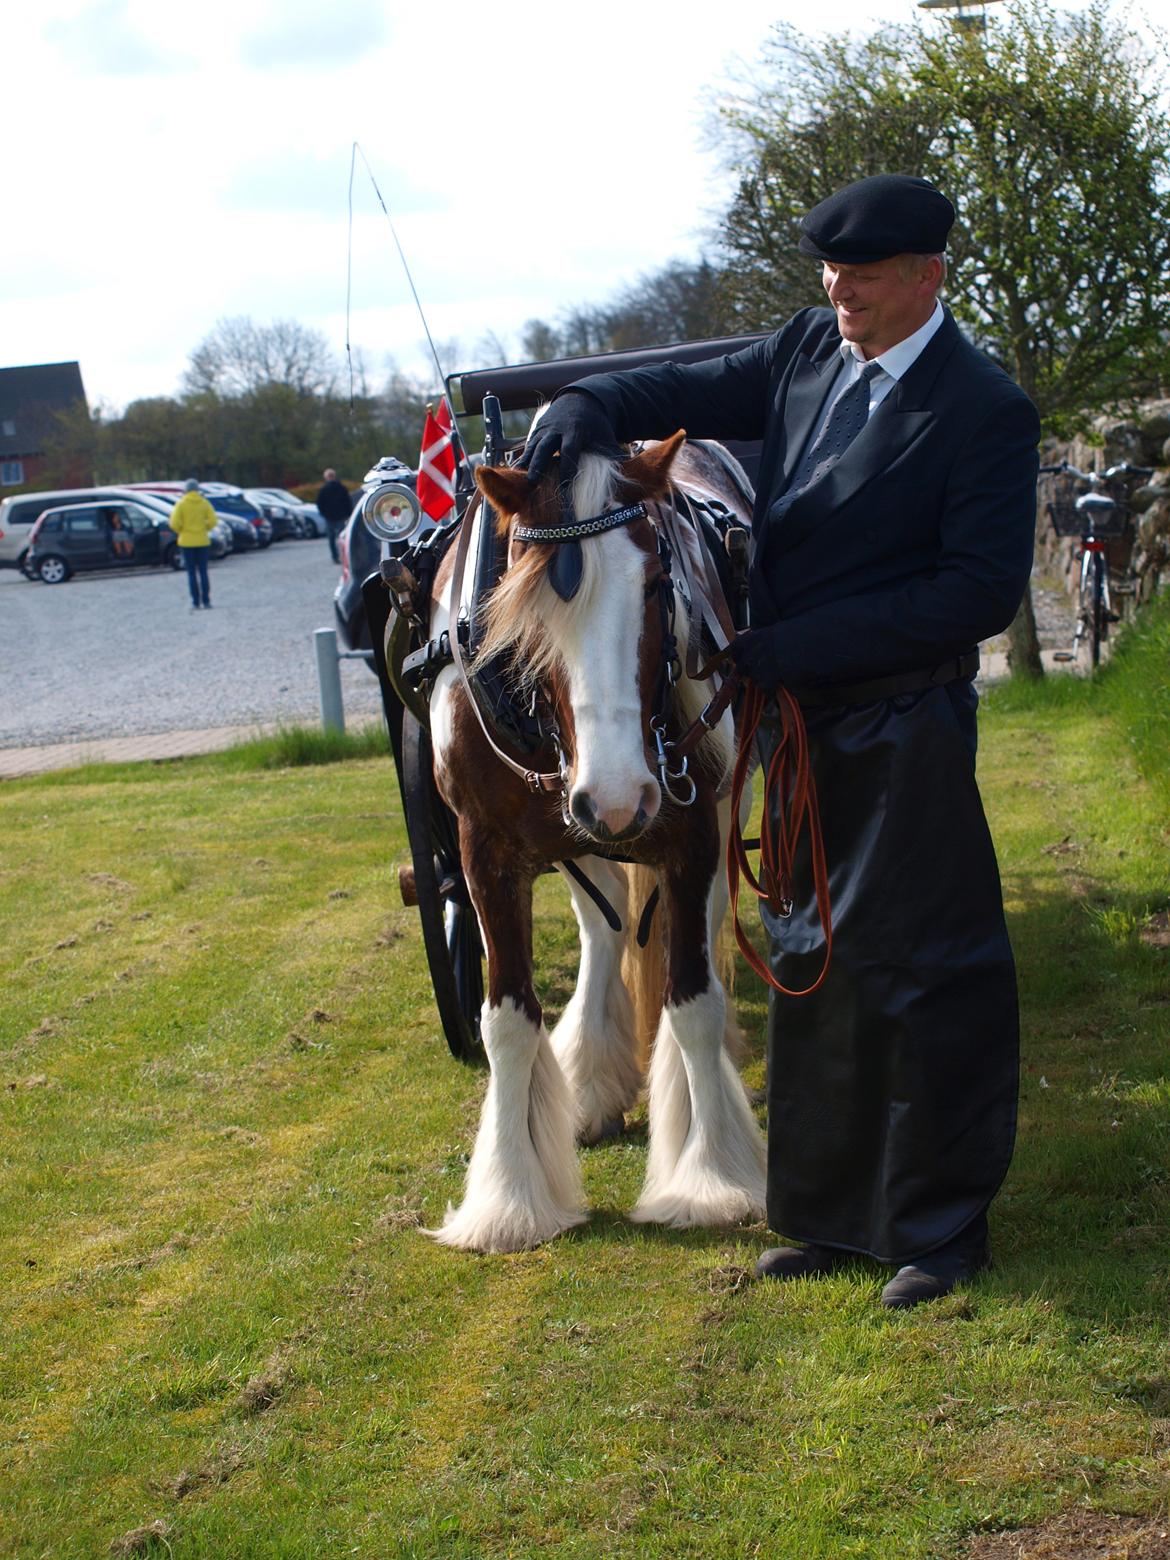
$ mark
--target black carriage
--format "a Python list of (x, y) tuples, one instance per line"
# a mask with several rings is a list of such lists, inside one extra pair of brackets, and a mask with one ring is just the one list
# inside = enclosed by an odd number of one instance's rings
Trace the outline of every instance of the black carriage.
[[(434, 783), (428, 711), (429, 685), (452, 656), (446, 634), (434, 641), (428, 630), (429, 590), (439, 562), (459, 531), (474, 493), (472, 463), (501, 464), (525, 441), (505, 434), (505, 414), (531, 411), (566, 385), (589, 375), (666, 361), (694, 362), (724, 355), (761, 338), (754, 334), (453, 374), (447, 381), (448, 398), (457, 420), (456, 440), (482, 417), (484, 436), (482, 455), (459, 461), (455, 513), (439, 526), (420, 513), (415, 495), (394, 462), (371, 474), (354, 524), (364, 523), (380, 541), (381, 563), (361, 584), (367, 624), (391, 740), (410, 847), (411, 865), (400, 869), (399, 886), (405, 902), (417, 905), (440, 1019), (451, 1054), (463, 1061), (480, 1060), (479, 1015), (483, 1000), (483, 954), (476, 917), (462, 872), (456, 823)], [(540, 743), (540, 733), (491, 686), (493, 671), (477, 668), (476, 682), (497, 721), (513, 722), (501, 734), (523, 747)], [(492, 524), (482, 524), (478, 556), (468, 561), (474, 572), (472, 599), (477, 603), (497, 580), (502, 565)], [(474, 609), (458, 621), (461, 647), (473, 653), (479, 627)], [(728, 444), (754, 482), (760, 447)]]

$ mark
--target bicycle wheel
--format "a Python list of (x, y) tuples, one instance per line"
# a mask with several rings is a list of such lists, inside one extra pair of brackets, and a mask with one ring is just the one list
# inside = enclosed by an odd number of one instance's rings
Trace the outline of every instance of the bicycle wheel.
[(453, 1056), (466, 1063), (483, 1060), (479, 1014), (483, 1001), (483, 955), (478, 924), (463, 874), (455, 819), (435, 788), (429, 735), (408, 709), (402, 716), (402, 796), (414, 872), (413, 881), (435, 999), (447, 1044)]

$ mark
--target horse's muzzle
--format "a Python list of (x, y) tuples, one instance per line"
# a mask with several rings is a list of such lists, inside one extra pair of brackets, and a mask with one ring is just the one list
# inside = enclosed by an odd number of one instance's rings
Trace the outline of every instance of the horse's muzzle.
[(660, 802), (660, 794), (656, 785), (647, 785), (643, 789), (639, 805), (634, 809), (609, 807), (602, 812), (589, 792), (579, 788), (572, 792), (569, 803), (569, 812), (574, 824), (600, 843), (610, 844), (630, 839), (640, 835), (658, 813)]

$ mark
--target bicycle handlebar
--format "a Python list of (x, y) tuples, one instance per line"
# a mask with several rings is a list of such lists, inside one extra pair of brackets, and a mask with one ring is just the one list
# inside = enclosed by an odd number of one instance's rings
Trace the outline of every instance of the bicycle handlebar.
[(1111, 480), (1123, 475), (1146, 477), (1153, 475), (1155, 469), (1138, 466), (1128, 462), (1121, 462), (1108, 469), (1103, 473), (1081, 471), (1066, 460), (1054, 465), (1040, 465), (1038, 474), (1061, 474), (1073, 477), (1091, 485)]

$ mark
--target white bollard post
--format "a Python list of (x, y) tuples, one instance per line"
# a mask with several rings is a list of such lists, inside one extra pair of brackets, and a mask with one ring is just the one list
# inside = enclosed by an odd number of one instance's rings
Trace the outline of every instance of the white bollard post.
[(320, 628), (314, 632), (314, 640), (319, 687), (321, 718), (323, 727), (326, 731), (333, 730), (343, 733), (345, 726), (336, 631), (330, 628)]

